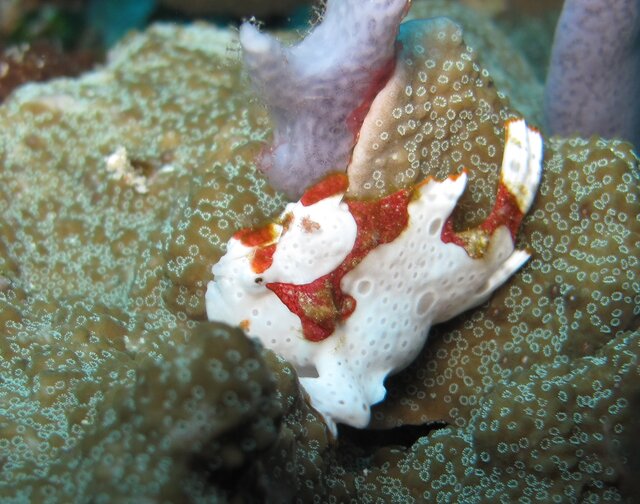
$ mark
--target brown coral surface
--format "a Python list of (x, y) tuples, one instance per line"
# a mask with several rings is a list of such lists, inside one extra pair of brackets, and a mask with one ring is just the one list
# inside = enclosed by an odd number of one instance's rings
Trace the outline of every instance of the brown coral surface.
[[(412, 366), (389, 381), (389, 398), (374, 411), (374, 431), (341, 430), (337, 441), (306, 402), (291, 366), (245, 338), (241, 331), (205, 321), (203, 300), (211, 269), (235, 229), (256, 225), (279, 211), (284, 203), (255, 169), (254, 160), (268, 140), (269, 121), (242, 78), (231, 33), (203, 25), (180, 28), (160, 25), (128, 38), (113, 51), (105, 67), (81, 78), (19, 88), (0, 108), (0, 430), (0, 500), (7, 502), (610, 502), (631, 501), (640, 464), (637, 433), (640, 396), (639, 267), (640, 238), (638, 158), (626, 143), (596, 139), (548, 139), (541, 190), (519, 239), (533, 259), (484, 305), (434, 329), (426, 348)], [(428, 117), (411, 117), (402, 98), (403, 114), (392, 121), (384, 148), (406, 157), (411, 151), (398, 128), (413, 119), (417, 127), (403, 131), (412, 138), (425, 127), (419, 144), (434, 156), (419, 157), (415, 178), (446, 175), (465, 166), (474, 173), (473, 187), (456, 215), (459, 228), (479, 220), (488, 209), (503, 146), (502, 120), (521, 113), (502, 93), (455, 24), (438, 20), (422, 28), (427, 57), (413, 57), (415, 87), (424, 79), (436, 89), (423, 95), (437, 115), (429, 130)], [(407, 168), (398, 162), (389, 180)], [(491, 34), (491, 24), (473, 28)]]

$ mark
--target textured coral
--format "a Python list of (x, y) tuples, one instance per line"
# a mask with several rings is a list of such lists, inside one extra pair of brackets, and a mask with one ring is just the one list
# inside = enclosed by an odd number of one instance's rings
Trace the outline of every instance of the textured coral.
[[(275, 441), (282, 409), (276, 397), (272, 371), (265, 364), (259, 349), (239, 332), (207, 324), (200, 324), (184, 335), (182, 345), (159, 346), (154, 355), (124, 362), (122, 373), (127, 379), (110, 385), (96, 411), (94, 420), (74, 452), (63, 455), (51, 468), (55, 495), (62, 496), (71, 488), (68, 497), (72, 498), (77, 492), (85, 493), (98, 501), (106, 502), (160, 495), (169, 502), (182, 502), (188, 496), (194, 499), (199, 491), (210, 497), (222, 497), (225, 485), (224, 474), (244, 467), (259, 453)], [(39, 491), (44, 494), (52, 490), (45, 485)], [(207, 479), (215, 481), (215, 486), (208, 483)]]
[[(191, 275), (200, 250), (207, 258), (222, 253), (222, 246), (236, 227), (252, 225), (281, 207), (279, 199), (249, 164), (259, 149), (254, 146), (264, 133), (259, 112), (246, 107), (247, 96), (238, 90), (239, 66), (225, 66), (225, 49), (232, 41), (226, 32), (200, 28), (179, 31), (158, 27), (112, 53), (109, 67), (76, 81), (57, 81), (45, 87), (33, 85), (20, 89), (1, 107), (0, 196), (4, 210), (0, 224), (0, 293), (3, 346), (0, 358), (3, 379), (0, 385), (1, 411), (2, 500), (22, 502), (31, 494), (38, 501), (64, 501), (68, 493), (83, 502), (83, 495), (112, 490), (114, 495), (155, 495), (173, 485), (198, 450), (187, 451), (182, 440), (159, 458), (153, 451), (168, 430), (167, 420), (155, 417), (154, 409), (163, 407), (165, 392), (188, 413), (193, 386), (189, 376), (199, 377), (210, 406), (241, 390), (212, 384), (208, 372), (223, 375), (238, 358), (257, 379), (242, 394), (250, 408), (229, 403), (228, 422), (203, 434), (219, 440), (222, 457), (241, 463), (233, 441), (221, 437), (241, 423), (254, 432), (264, 426), (264, 441), (255, 441), (256, 450), (276, 431), (253, 412), (274, 389), (264, 365), (246, 360), (246, 355), (258, 355), (243, 338), (229, 341), (229, 358), (221, 345), (206, 341), (224, 338), (194, 321), (203, 315), (205, 278)], [(117, 178), (108, 168), (108, 156), (124, 148), (133, 171), (145, 181), (148, 192), (141, 192), (125, 178)], [(117, 467), (112, 459), (124, 450), (134, 458)], [(169, 384), (186, 383), (174, 398)], [(184, 64), (180, 79), (170, 70)], [(213, 369), (206, 365), (223, 351)], [(151, 437), (146, 447), (141, 432)], [(125, 472), (131, 479), (116, 481)], [(205, 136), (210, 148), (202, 148)]]
[[(0, 495), (2, 502), (294, 502), (519, 502), (633, 502), (640, 467), (638, 439), (639, 273), (638, 161), (628, 145), (617, 141), (569, 139), (548, 141), (541, 197), (524, 225), (520, 246), (528, 246), (534, 257), (488, 304), (436, 329), (430, 344), (416, 364), (390, 382), (390, 400), (375, 416), (375, 427), (403, 426), (378, 432), (342, 430), (336, 443), (300, 392), (292, 367), (246, 341), (239, 331), (203, 323), (206, 271), (236, 228), (255, 225), (282, 210), (282, 201), (255, 170), (252, 162), (269, 139), (266, 115), (239, 76), (239, 61), (227, 61), (231, 35), (205, 26), (157, 27), (130, 38), (113, 52), (105, 68), (78, 79), (21, 87), (0, 106), (0, 353)], [(468, 197), (458, 222), (473, 223), (491, 209), (492, 160), (502, 153), (502, 119), (516, 113), (497, 92), (473, 51), (470, 63), (435, 36), (434, 47), (443, 47), (427, 77), (436, 83), (446, 70), (444, 60), (467, 65), (470, 79), (460, 90), (477, 97), (476, 82), (487, 83), (485, 100), (468, 100), (473, 119), (484, 130), (474, 149), (487, 168), (476, 175), (481, 198)], [(135, 172), (145, 177), (150, 191), (142, 193), (107, 171), (106, 159), (122, 145)], [(203, 411), (213, 422), (202, 430), (188, 429), (192, 447), (180, 437), (159, 439), (175, 425), (198, 425)], [(237, 402), (228, 402), (228, 424), (208, 410), (235, 390)], [(479, 16), (473, 33), (495, 33)], [(432, 3), (415, 1), (417, 11)], [(482, 61), (499, 61), (481, 52)], [(205, 391), (194, 385), (207, 380)]]
[[(539, 20), (535, 17), (528, 17), (526, 23), (522, 23), (522, 14), (519, 10), (514, 16), (519, 22), (514, 21), (515, 26), (506, 23), (509, 18), (501, 22), (508, 26), (504, 32), (498, 29), (494, 20), (472, 9), (465, 9), (459, 3), (448, 0), (415, 1), (405, 20), (448, 17), (464, 30), (464, 41), (472, 50), (473, 56), (479, 65), (489, 73), (501, 95), (507, 96), (510, 105), (526, 118), (529, 124), (541, 126), (544, 121), (540, 104), (543, 98), (543, 79), (537, 75), (546, 68), (546, 58), (541, 61), (535, 58), (532, 65), (530, 52), (545, 51), (544, 47), (550, 46), (550, 42), (544, 42), (552, 37), (555, 19), (551, 19), (547, 26), (538, 27)], [(539, 28), (531, 34), (527, 31), (535, 27)]]
[(502, 503), (538, 501), (543, 502), (632, 502), (638, 490), (635, 473), (640, 467), (635, 436), (638, 423), (634, 413), (640, 405), (637, 384), (639, 377), (640, 332), (621, 332), (592, 356), (525, 369), (512, 380), (504, 380), (489, 393), (479, 398), (477, 410), (465, 427), (447, 426), (431, 430), (424, 428), (404, 436), (398, 430), (364, 438), (345, 431), (339, 447), (332, 446), (318, 427), (318, 419), (289, 411), (284, 418), (282, 437), (263, 457), (266, 483), (259, 495), (268, 501), (287, 502), (439, 502)]

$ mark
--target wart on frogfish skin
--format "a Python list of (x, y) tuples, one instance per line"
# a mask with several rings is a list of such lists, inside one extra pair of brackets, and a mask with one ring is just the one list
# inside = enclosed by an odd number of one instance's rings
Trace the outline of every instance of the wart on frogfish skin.
[[(541, 177), (542, 141), (539, 132), (519, 120), (506, 123), (507, 135), (496, 207), (487, 220), (474, 230), (481, 238), (468, 253), (468, 244), (449, 228), (451, 214), (467, 183), (466, 172), (441, 181), (427, 180), (410, 189), (399, 191), (377, 202), (360, 202), (346, 198), (343, 191), (318, 198), (319, 189), (315, 186), (306, 191), (315, 197), (288, 205), (283, 215), (291, 215), (288, 233), (277, 233), (272, 246), (270, 265), (258, 274), (251, 264), (263, 245), (250, 245), (235, 236), (228, 245), (227, 253), (212, 269), (215, 279), (208, 284), (206, 303), (208, 319), (246, 327), (245, 332), (293, 363), (300, 373), (300, 382), (334, 434), (337, 421), (361, 428), (368, 424), (371, 406), (385, 398), (384, 378), (406, 367), (421, 349), (433, 324), (442, 322), (482, 302), (530, 257), (525, 251), (515, 250), (515, 236), (521, 220), (531, 205)], [(318, 222), (319, 229), (311, 234), (304, 231), (304, 220)], [(338, 173), (317, 186), (335, 186)]]
[(307, 217), (306, 217), (302, 219), (301, 224), (302, 227), (305, 232), (310, 233), (321, 230), (320, 225), (320, 224), (314, 221), (313, 221)]

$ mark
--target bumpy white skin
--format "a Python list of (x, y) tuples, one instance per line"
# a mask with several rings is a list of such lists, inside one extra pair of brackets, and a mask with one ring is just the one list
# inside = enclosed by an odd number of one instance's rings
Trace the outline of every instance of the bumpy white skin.
[(343, 278), (341, 288), (357, 300), (357, 309), (333, 335), (321, 343), (313, 361), (319, 378), (301, 378), (301, 382), (312, 399), (312, 404), (331, 422), (341, 422), (357, 427), (366, 427), (370, 417), (370, 406), (384, 399), (386, 391), (383, 383), (386, 376), (404, 368), (414, 359), (425, 343), (430, 327), (435, 323), (443, 322), (468, 309), (481, 303), (529, 258), (528, 253), (514, 250), (509, 230), (501, 226), (494, 234), (483, 259), (471, 259), (461, 246), (443, 243), (440, 239), (444, 223), (453, 210), (466, 185), (466, 175), (455, 180), (449, 179), (442, 182), (430, 182), (419, 189), (419, 198), (409, 205), (409, 227), (393, 242), (382, 245), (371, 251), (359, 265)]
[(393, 57), (398, 26), (409, 0), (328, 0), (323, 20), (303, 41), (292, 47), (285, 47), (272, 37), (262, 33), (251, 23), (241, 25), (240, 37), (245, 65), (259, 94), (269, 108), (275, 125), (272, 149), (264, 154), (261, 163), (273, 186), (296, 200), (305, 189), (328, 172), (345, 169), (355, 140), (348, 128), (347, 119), (361, 103), (377, 73), (386, 66)]
[(272, 291), (265, 287), (266, 283), (277, 282), (297, 284), (306, 284), (336, 269), (353, 248), (355, 242), (357, 229), (355, 221), (340, 194), (322, 200), (306, 207), (300, 203), (290, 203), (285, 209), (280, 220), (289, 222), (286, 232), (277, 224), (277, 246), (271, 267), (262, 273), (254, 273), (251, 263), (254, 248), (245, 246), (238, 239), (233, 239), (228, 243), (227, 252), (212, 269), (215, 279), (209, 283), (206, 295), (206, 308), (209, 319), (235, 325), (242, 325), (249, 336), (260, 338), (265, 346), (286, 357), (304, 374), (308, 368), (312, 369), (319, 346), (304, 339), (300, 319), (289, 310)]
[[(268, 282), (306, 283), (335, 269), (351, 250), (356, 236), (355, 221), (338, 195), (308, 207), (290, 205), (285, 212), (294, 212), (293, 225), (279, 239), (272, 266), (261, 274), (253, 273), (250, 265), (251, 249), (232, 239), (227, 253), (213, 269), (215, 279), (207, 286), (206, 305), (209, 319), (239, 325), (244, 321), (247, 333), (258, 338), (268, 347), (284, 356), (298, 368), (301, 383), (315, 406), (335, 434), (337, 421), (357, 427), (366, 427), (370, 418), (370, 407), (384, 398), (386, 391), (383, 384), (385, 377), (404, 368), (414, 359), (425, 343), (431, 325), (445, 321), (482, 302), (529, 258), (527, 252), (515, 250), (510, 232), (503, 226), (495, 231), (482, 258), (472, 259), (461, 246), (441, 241), (443, 227), (465, 188), (467, 177), (463, 174), (441, 182), (430, 181), (419, 187), (408, 207), (409, 219), (407, 228), (392, 242), (378, 246), (341, 280), (342, 290), (355, 298), (357, 305), (353, 314), (337, 327), (333, 334), (321, 342), (311, 342), (303, 338), (301, 321), (263, 283)], [(539, 133), (526, 127), (524, 121), (509, 122), (501, 175), (503, 184), (513, 192), (522, 211), (527, 212), (532, 202), (541, 176), (542, 142)], [(301, 222), (306, 217), (318, 223), (313, 243)], [(289, 253), (306, 249), (306, 254)]]

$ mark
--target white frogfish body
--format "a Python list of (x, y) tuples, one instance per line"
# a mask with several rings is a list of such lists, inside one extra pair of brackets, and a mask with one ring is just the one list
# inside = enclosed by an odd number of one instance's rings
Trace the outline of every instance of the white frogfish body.
[(206, 291), (207, 318), (237, 326), (294, 364), (312, 405), (321, 413), (335, 434), (337, 422), (363, 428), (369, 423), (371, 406), (385, 398), (384, 378), (408, 366), (425, 344), (430, 327), (481, 303), (526, 261), (529, 253), (514, 248), (515, 237), (520, 221), (531, 205), (541, 177), (542, 145), (541, 135), (519, 120), (507, 122), (507, 136), (496, 205), (488, 220), (473, 230), (458, 234), (453, 231), (450, 217), (467, 183), (466, 172), (440, 181), (430, 179), (409, 190), (404, 190), (374, 202), (349, 201), (344, 195), (347, 184), (346, 175), (331, 176), (307, 191), (298, 203), (289, 204), (277, 222), (259, 230), (242, 230), (229, 242), (227, 252), (212, 269), (214, 276)]

